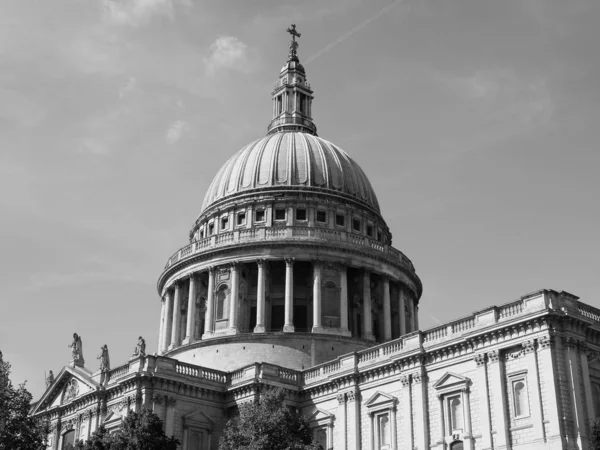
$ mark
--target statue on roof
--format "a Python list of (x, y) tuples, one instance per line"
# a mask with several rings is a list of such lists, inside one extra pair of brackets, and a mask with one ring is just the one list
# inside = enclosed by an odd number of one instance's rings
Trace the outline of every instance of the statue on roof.
[(110, 365), (109, 354), (107, 345), (105, 345), (100, 348), (101, 352), (97, 359), (100, 359), (100, 366), (99, 370), (102, 372), (108, 372), (110, 369)]
[(146, 355), (145, 351), (146, 345), (145, 340), (140, 336), (137, 344), (133, 354), (135, 356), (144, 356)]
[(52, 384), (54, 381), (54, 375), (52, 370), (50, 370), (48, 374), (45, 378), (45, 379), (46, 388), (49, 388)]
[(76, 333), (74, 333), (72, 343), (68, 347), (72, 349), (72, 361), (75, 365), (83, 367), (84, 361), (82, 350), (82, 340), (80, 336)]

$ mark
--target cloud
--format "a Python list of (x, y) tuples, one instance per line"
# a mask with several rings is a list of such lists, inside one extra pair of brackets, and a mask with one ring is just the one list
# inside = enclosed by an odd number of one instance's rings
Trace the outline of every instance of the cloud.
[(166, 17), (172, 20), (174, 17), (175, 7), (180, 6), (188, 7), (192, 5), (189, 0), (102, 0), (102, 5), (104, 9), (106, 19), (110, 22), (117, 25), (124, 25), (137, 26), (146, 23), (155, 17)]
[(211, 44), (210, 51), (210, 56), (204, 59), (207, 69), (210, 74), (223, 70), (234, 70), (244, 72), (250, 71), (250, 65), (248, 59), (248, 46), (237, 38), (232, 36), (223, 36), (218, 38)]
[(173, 145), (179, 141), (187, 127), (187, 123), (181, 120), (177, 120), (171, 124), (167, 131), (166, 136), (166, 141), (169, 145)]
[(119, 100), (121, 100), (127, 95), (134, 92), (141, 92), (142, 90), (139, 86), (139, 84), (136, 78), (130, 76), (127, 81), (125, 85), (119, 90), (119, 97), (118, 95)]

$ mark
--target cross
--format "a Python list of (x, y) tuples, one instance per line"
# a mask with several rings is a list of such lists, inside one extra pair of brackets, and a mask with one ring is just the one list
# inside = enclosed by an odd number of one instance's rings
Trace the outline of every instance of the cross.
[(292, 39), (295, 43), (295, 38), (298, 37), (298, 38), (301, 37), (301, 34), (296, 31), (296, 25), (292, 23), (291, 27), (286, 30), (291, 36), (292, 34)]

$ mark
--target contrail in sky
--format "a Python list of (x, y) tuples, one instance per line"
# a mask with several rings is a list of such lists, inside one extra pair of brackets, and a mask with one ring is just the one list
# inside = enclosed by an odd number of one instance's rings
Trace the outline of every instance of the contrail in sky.
[(400, 3), (404, 0), (394, 0), (393, 2), (383, 8), (371, 17), (365, 20), (359, 24), (349, 31), (340, 36), (340, 37), (317, 52), (309, 57), (305, 62), (305, 65), (313, 61), (322, 55), (336, 46), (344, 42), (354, 34), (364, 28), (371, 23), (392, 9), (397, 3)]

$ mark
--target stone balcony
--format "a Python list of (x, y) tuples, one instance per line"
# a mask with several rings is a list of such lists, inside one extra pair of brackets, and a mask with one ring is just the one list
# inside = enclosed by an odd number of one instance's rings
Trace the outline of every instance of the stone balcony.
[(165, 266), (165, 270), (169, 269), (173, 264), (187, 259), (195, 255), (219, 249), (247, 244), (276, 242), (281, 243), (333, 244), (342, 248), (370, 253), (376, 257), (383, 257), (392, 264), (401, 266), (414, 273), (414, 267), (411, 261), (400, 251), (388, 245), (361, 235), (325, 228), (294, 226), (277, 226), (275, 227), (260, 227), (219, 233), (194, 242), (180, 249), (171, 256)]

